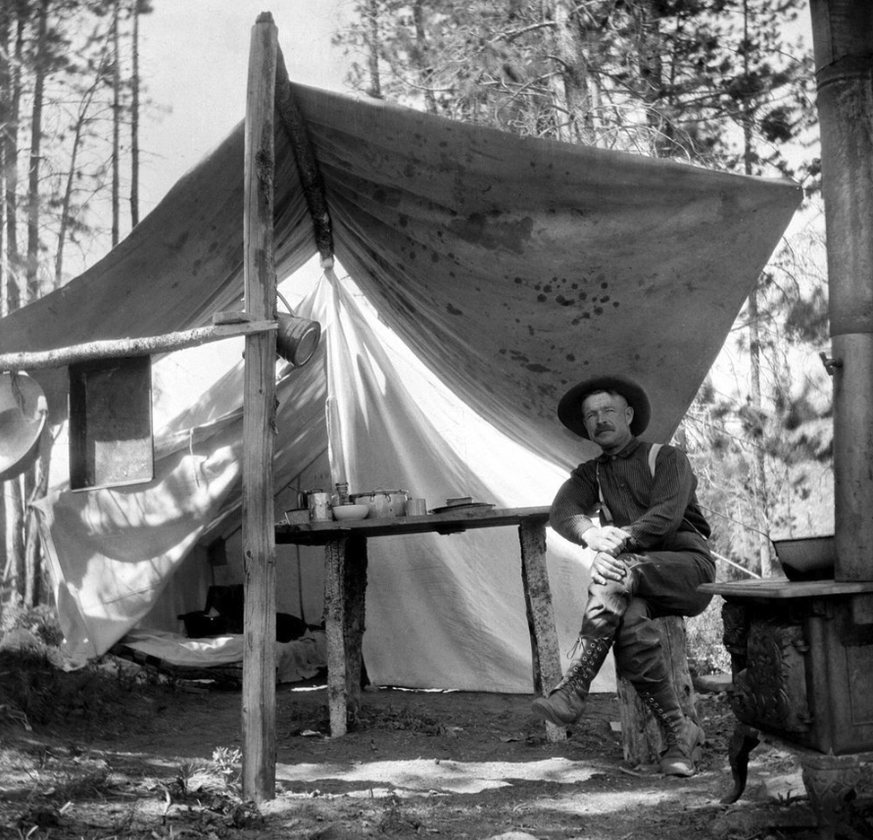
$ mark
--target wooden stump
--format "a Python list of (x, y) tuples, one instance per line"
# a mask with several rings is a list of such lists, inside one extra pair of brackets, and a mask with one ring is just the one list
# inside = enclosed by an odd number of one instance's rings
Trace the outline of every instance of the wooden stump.
[[(658, 762), (660, 754), (664, 747), (661, 731), (653, 715), (643, 703), (630, 683), (617, 674), (617, 684), (623, 748), (625, 762), (631, 766), (654, 764)], [(684, 619), (672, 616), (655, 620), (660, 630), (662, 647), (668, 666), (668, 671), (681, 705), (687, 715), (697, 722), (695, 695), (688, 666)]]

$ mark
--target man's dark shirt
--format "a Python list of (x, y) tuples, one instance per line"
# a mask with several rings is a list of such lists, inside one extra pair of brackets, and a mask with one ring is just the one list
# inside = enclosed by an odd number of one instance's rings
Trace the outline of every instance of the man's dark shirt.
[(603, 455), (581, 464), (572, 471), (570, 477), (560, 488), (552, 505), (550, 523), (554, 530), (572, 542), (585, 545), (584, 532), (598, 523), (592, 519), (600, 503), (596, 477), (598, 469), (604, 500), (613, 518), (612, 524), (628, 532), (631, 538), (626, 545), (627, 550), (655, 550), (663, 540), (680, 531), (696, 532), (707, 539), (712, 531), (700, 509), (696, 496), (697, 479), (684, 452), (666, 444), (658, 452), (654, 478), (651, 472), (648, 460), (650, 445), (635, 438), (616, 455)]

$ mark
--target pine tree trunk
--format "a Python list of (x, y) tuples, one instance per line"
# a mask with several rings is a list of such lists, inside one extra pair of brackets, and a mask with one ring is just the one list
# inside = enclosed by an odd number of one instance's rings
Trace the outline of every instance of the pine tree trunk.
[[(749, 297), (749, 340), (751, 375), (751, 405), (757, 417), (764, 418), (764, 414), (761, 387), (761, 372), (762, 360), (759, 312), (758, 288), (757, 283)], [(770, 500), (764, 451), (760, 445), (755, 445), (754, 450), (754, 485), (756, 489), (755, 517), (757, 530), (763, 534), (769, 533)], [(744, 170), (746, 175), (753, 175), (753, 157), (752, 128), (754, 117), (749, 103), (745, 101), (743, 117), (744, 155)], [(770, 578), (773, 573), (771, 561), (769, 541), (762, 538), (757, 541), (761, 578)], [(748, 0), (743, 1), (744, 36), (747, 43), (750, 35)], [(748, 51), (744, 52), (744, 73), (748, 77), (750, 73)]]
[(113, 62), (112, 82), (113, 90), (112, 124), (113, 128), (112, 134), (111, 185), (111, 243), (113, 247), (120, 241), (120, 177), (119, 173), (121, 101), (119, 30), (119, 0), (113, 3), (111, 36), (112, 40)]
[(25, 554), (23, 536), (23, 503), (20, 477), (6, 482), (5, 506), (7, 530), (6, 535), (6, 544), (8, 577), (7, 582), (14, 595), (14, 603), (20, 603), (24, 600), (26, 573), (24, 563)]
[(21, 304), (20, 280), (19, 276), (20, 260), (18, 251), (17, 220), (18, 126), (22, 89), (20, 72), (24, 45), (24, 23), (23, 16), (16, 17), (8, 4), (2, 4), (4, 13), (9, 15), (9, 30), (4, 47), (11, 46), (13, 26), (15, 30), (14, 47), (14, 59), (8, 63), (8, 82), (2, 93), (6, 98), (5, 103), (7, 107), (5, 129), (0, 135), (0, 141), (4, 146), (4, 161), (3, 178), (0, 182), (3, 187), (5, 247), (3, 254), (3, 262), (5, 274), (5, 314), (15, 311)]
[(81, 109), (74, 128), (72, 149), (70, 159), (70, 165), (62, 202), (60, 217), (60, 223), (55, 258), (55, 276), (54, 283), (56, 289), (61, 287), (63, 280), (63, 261), (74, 185), (79, 148), (81, 144), (82, 134), (91, 98), (94, 88), (87, 95), (86, 103)]
[[(0, 5), (0, 318), (10, 313), (10, 295), (12, 280), (10, 261), (10, 244), (9, 235), (10, 207), (9, 203), (10, 157), (14, 127), (12, 118), (13, 86), (13, 74), (8, 56), (11, 32), (12, 12), (7, 4)], [(0, 481), (0, 603), (4, 602), (9, 559), (6, 505), (7, 483)]]
[[(29, 506), (26, 515), (25, 572), (26, 576), (24, 597), (26, 606), (37, 606), (41, 602), (43, 567), (42, 561), (41, 538), (36, 514)], [(34, 489), (29, 498), (31, 502), (44, 498), (48, 490), (52, 439), (48, 423), (42, 430), (39, 446), (39, 457), (35, 466), (36, 480)]]
[(140, 80), (139, 73), (139, 0), (133, 0), (132, 60), (131, 99), (131, 184), (130, 200), (131, 225), (136, 226), (139, 221), (139, 109)]
[(73, 129), (73, 136), (68, 173), (61, 205), (60, 221), (55, 259), (55, 288), (59, 288), (63, 282), (63, 262), (71, 213), (72, 202), (76, 179), (79, 153), (83, 146), (86, 127), (90, 118), (91, 108), (95, 95), (105, 82), (107, 65), (105, 55), (95, 73), (94, 80), (84, 95)]
[(570, 22), (575, 3), (569, 3), (565, 0), (551, 0), (551, 7), (548, 12), (555, 25), (551, 30), (551, 49), (556, 72), (551, 76), (550, 85), (554, 105), (553, 112), (556, 138), (568, 142), (583, 142), (590, 139), (586, 130), (589, 108), (585, 65), (581, 58), (581, 51)]
[(39, 6), (38, 19), (37, 53), (33, 99), (30, 160), (28, 192), (26, 282), (21, 301), (22, 306), (39, 296), (38, 272), (39, 265), (40, 181), (42, 126), (42, 118), (47, 59), (46, 54), (48, 9), (51, 0), (42, 0)]
[(651, 130), (650, 146), (654, 155), (658, 157), (668, 157), (673, 153), (674, 131), (673, 125), (663, 117), (664, 110), (660, 103), (664, 88), (664, 73), (662, 51), (661, 18), (663, 14), (651, 0), (644, 3), (632, 4), (631, 13), (635, 21), (637, 50), (639, 95), (646, 108), (646, 121)]
[(437, 114), (436, 102), (432, 87), (433, 69), (429, 60), (430, 49), (424, 25), (424, 0), (415, 0), (413, 7), (413, 18), (415, 27), (418, 61), (424, 93), (426, 111), (431, 114)]
[[(7, 176), (8, 133), (10, 128), (11, 94), (11, 81), (9, 51), (11, 24), (11, 11), (6, 3), (0, 6), (0, 317), (4, 317), (9, 313), (8, 300), (9, 267), (7, 249), (7, 214), (8, 210), (6, 186)], [(5, 568), (0, 557), (0, 569)], [(5, 555), (5, 546), (2, 553)]]
[(0, 481), (0, 610), (2, 610), (2, 604), (5, 600), (6, 582), (9, 555), (7, 551), (6, 504), (5, 499), (7, 491), (6, 482)]
[[(750, 401), (756, 416), (764, 418), (762, 403), (761, 382), (761, 373), (762, 359), (759, 320), (758, 290), (756, 286), (750, 295), (748, 300), (750, 345), (750, 368), (751, 378)], [(760, 445), (755, 445), (753, 456), (753, 469), (755, 493), (754, 500), (754, 513), (757, 531), (763, 534), (769, 533), (769, 516), (770, 500), (764, 451)], [(758, 541), (758, 552), (761, 578), (772, 577), (772, 568), (768, 541), (762, 537)]]
[(368, 91), (372, 96), (381, 98), (381, 83), (378, 57), (379, 53), (379, 16), (377, 0), (368, 0), (367, 12), (368, 16), (368, 56), (369, 84)]
[[(8, 208), (4, 174), (6, 170), (6, 143), (0, 131), (0, 318), (5, 317), (9, 312), (8, 290), (10, 274), (7, 247), (7, 218)], [(0, 105), (0, 123), (3, 123), (2, 107)], [(0, 81), (0, 96), (2, 96), (2, 81)], [(0, 51), (2, 51), (2, 41), (0, 41)]]

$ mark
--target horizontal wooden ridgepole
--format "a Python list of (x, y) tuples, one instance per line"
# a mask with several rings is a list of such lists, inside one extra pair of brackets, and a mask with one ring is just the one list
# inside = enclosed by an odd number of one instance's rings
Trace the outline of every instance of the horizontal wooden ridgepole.
[(259, 321), (209, 326), (148, 337), (100, 340), (47, 351), (23, 352), (0, 354), (0, 371), (11, 371), (30, 370), (60, 367), (91, 360), (149, 355), (182, 349), (237, 336), (263, 332), (277, 329), (277, 321)]

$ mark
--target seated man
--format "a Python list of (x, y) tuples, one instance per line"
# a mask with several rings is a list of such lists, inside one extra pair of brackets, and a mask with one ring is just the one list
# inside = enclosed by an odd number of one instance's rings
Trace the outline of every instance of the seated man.
[[(534, 714), (557, 725), (575, 724), (581, 717), (590, 685), (612, 646), (619, 675), (629, 680), (659, 722), (667, 747), (659, 762), (662, 774), (691, 776), (696, 772), (705, 736), (700, 726), (685, 715), (670, 681), (654, 618), (670, 615), (694, 616), (704, 611), (712, 596), (698, 593), (698, 585), (714, 581), (715, 565), (706, 543), (711, 531), (695, 499), (697, 480), (683, 451), (666, 445), (656, 449), (637, 438), (647, 427), (651, 412), (649, 398), (641, 386), (624, 376), (602, 376), (585, 380), (569, 390), (559, 403), (558, 415), (563, 425), (600, 446), (603, 454), (576, 467), (559, 490), (551, 508), (550, 524), (562, 536), (595, 552), (580, 634), (573, 651), (571, 665), (560, 683), (545, 697), (533, 701)], [(599, 508), (600, 524), (593, 517)]]

